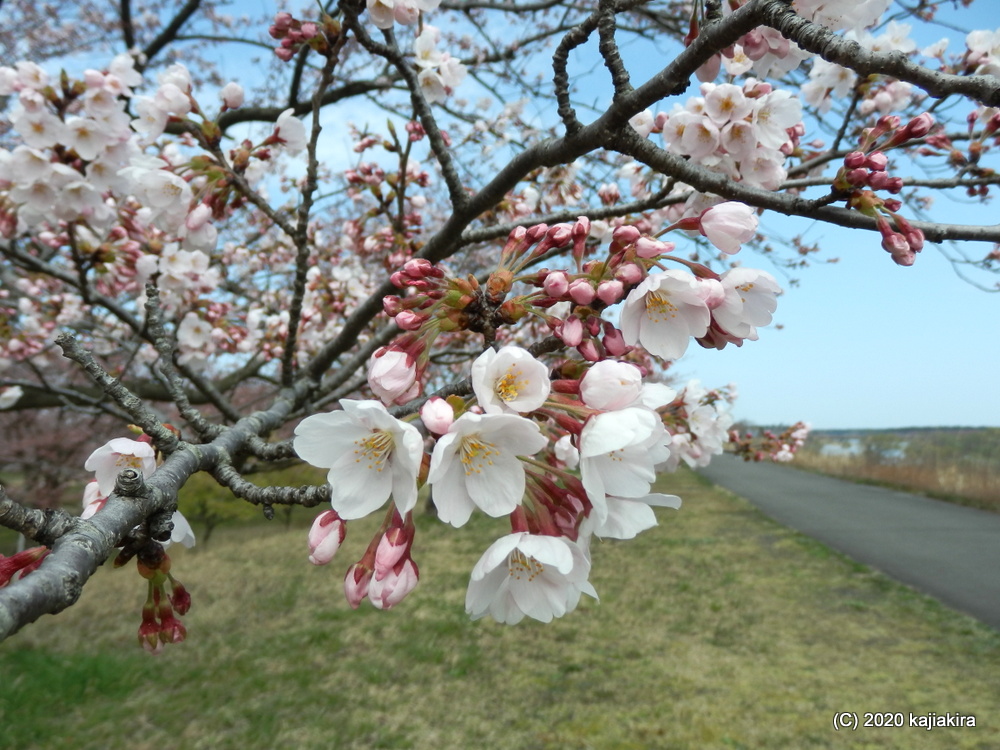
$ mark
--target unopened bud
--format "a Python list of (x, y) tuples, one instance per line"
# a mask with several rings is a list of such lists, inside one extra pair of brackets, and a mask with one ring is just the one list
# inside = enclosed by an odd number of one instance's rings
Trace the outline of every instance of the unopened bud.
[(589, 304), (595, 299), (596, 293), (592, 284), (588, 279), (580, 278), (570, 283), (568, 292), (572, 300), (578, 304), (585, 305)]

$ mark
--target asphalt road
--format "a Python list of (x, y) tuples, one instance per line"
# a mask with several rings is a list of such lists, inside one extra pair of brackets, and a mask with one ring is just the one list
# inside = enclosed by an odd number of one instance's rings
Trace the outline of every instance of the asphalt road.
[(823, 542), (855, 560), (868, 565), (1000, 630), (1000, 514), (969, 508), (907, 493), (842, 481), (767, 462), (749, 464), (725, 454), (698, 472), (721, 486), (750, 501), (772, 519)]

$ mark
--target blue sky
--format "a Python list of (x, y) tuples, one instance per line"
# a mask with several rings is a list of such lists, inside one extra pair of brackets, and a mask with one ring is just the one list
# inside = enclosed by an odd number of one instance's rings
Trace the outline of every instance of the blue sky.
[[(734, 407), (735, 417), (758, 424), (809, 422), (816, 428), (885, 428), (911, 426), (1000, 426), (1000, 294), (982, 292), (959, 278), (940, 252), (928, 244), (910, 269), (896, 266), (881, 248), (877, 234), (814, 224), (807, 236), (818, 233), (828, 256), (839, 256), (839, 263), (819, 265), (796, 273), (802, 282), (779, 298), (775, 321), (783, 327), (760, 329), (760, 340), (720, 351), (692, 347), (673, 369), (679, 375), (699, 377), (707, 387), (735, 381), (741, 394)], [(798, 231), (807, 232), (810, 221), (786, 219)], [(766, 268), (758, 257), (748, 254), (744, 264)]]

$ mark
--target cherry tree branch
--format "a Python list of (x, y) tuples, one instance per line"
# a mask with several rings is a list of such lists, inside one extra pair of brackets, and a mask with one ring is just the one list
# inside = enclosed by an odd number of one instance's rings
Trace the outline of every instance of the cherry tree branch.
[(912, 62), (905, 53), (896, 50), (886, 53), (867, 50), (856, 42), (837, 35), (824, 27), (801, 18), (782, 2), (762, 2), (758, 12), (761, 21), (796, 43), (803, 49), (818, 55), (825, 60), (850, 69), (862, 76), (878, 74), (891, 77), (914, 84), (935, 98), (943, 98), (950, 95), (961, 95), (989, 106), (1000, 106), (1000, 88), (995, 77), (983, 75), (960, 76), (932, 70)]
[(189, 0), (180, 9), (168, 25), (164, 27), (154, 40), (147, 45), (143, 50), (144, 61), (137, 61), (136, 70), (143, 70), (158, 53), (175, 39), (177, 34), (184, 25), (199, 8), (202, 0)]

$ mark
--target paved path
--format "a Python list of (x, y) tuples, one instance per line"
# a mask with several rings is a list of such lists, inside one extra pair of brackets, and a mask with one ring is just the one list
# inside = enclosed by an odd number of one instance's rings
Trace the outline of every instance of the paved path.
[(851, 557), (1000, 629), (1000, 515), (906, 493), (815, 475), (784, 465), (769, 463), (748, 464), (727, 454), (716, 458), (709, 467), (698, 471), (715, 483), (749, 500), (774, 520), (810, 536)]

